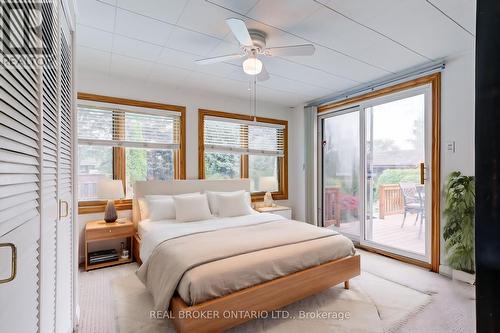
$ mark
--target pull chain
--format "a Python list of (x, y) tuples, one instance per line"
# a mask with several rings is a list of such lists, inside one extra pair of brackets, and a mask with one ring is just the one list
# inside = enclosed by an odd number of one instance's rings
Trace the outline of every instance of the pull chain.
[(256, 76), (254, 76), (253, 85), (253, 110), (254, 120), (256, 123), (257, 119), (257, 107), (256, 102), (257, 104), (256, 91)]

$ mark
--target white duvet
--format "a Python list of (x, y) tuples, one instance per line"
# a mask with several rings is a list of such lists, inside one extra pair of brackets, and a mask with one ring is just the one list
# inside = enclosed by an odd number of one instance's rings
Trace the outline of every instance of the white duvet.
[(166, 240), (178, 237), (197, 233), (210, 231), (238, 226), (242, 226), (258, 224), (272, 221), (286, 219), (278, 215), (267, 213), (259, 213), (235, 217), (219, 218), (215, 217), (207, 220), (192, 222), (176, 222), (175, 220), (145, 221), (140, 222), (144, 227), (139, 226), (142, 231), (141, 236), (142, 241), (141, 243), (140, 256), (143, 263), (145, 263), (151, 255), (154, 249), (161, 243)]

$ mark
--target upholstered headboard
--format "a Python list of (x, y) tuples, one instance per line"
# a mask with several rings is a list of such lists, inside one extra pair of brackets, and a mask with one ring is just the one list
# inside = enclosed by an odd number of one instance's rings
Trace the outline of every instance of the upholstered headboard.
[(209, 191), (225, 191), (250, 190), (250, 183), (249, 179), (236, 179), (234, 180), (182, 180), (160, 181), (139, 181), (134, 183), (134, 197), (132, 207), (132, 219), (136, 228), (138, 223), (140, 220), (140, 213), (137, 199), (152, 194), (174, 195), (186, 193)]

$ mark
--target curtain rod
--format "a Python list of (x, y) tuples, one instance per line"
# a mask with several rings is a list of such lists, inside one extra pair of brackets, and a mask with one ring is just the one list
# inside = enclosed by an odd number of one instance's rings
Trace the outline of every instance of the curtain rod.
[(441, 71), (445, 68), (445, 61), (437, 61), (427, 65), (412, 68), (403, 72), (387, 76), (381, 79), (373, 81), (367, 84), (363, 84), (353, 88), (351, 88), (335, 94), (310, 101), (306, 105), (306, 107), (315, 106), (319, 106), (325, 104), (339, 101), (369, 92), (375, 91), (399, 83)]

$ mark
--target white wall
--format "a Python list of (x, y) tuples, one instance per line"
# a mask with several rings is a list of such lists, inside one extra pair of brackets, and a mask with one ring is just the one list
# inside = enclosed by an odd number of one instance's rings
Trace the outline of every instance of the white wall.
[[(467, 175), (474, 175), (474, 130), (475, 86), (475, 59), (473, 51), (471, 51), (446, 60), (446, 68), (442, 73), (441, 126), (442, 142), (441, 169), (442, 189), (448, 176), (452, 171), (458, 170)], [(297, 178), (294, 182), (293, 198), (295, 218), (302, 221), (305, 217), (305, 195), (304, 146), (304, 134), (303, 130), (304, 118), (303, 106), (298, 106), (292, 116), (295, 128), (294, 133), (298, 140), (302, 140), (302, 144), (291, 147), (290, 156), (295, 165), (288, 166), (293, 169)], [(446, 150), (447, 141), (455, 141), (456, 147), (455, 154)], [(443, 241), (441, 241), (441, 264), (446, 265)], [(444, 194), (441, 201), (441, 208), (444, 209)], [(447, 273), (447, 267), (442, 267), (443, 273)], [(445, 221), (443, 216), (441, 222), (441, 229)]]
[[(246, 100), (225, 96), (216, 95), (199, 91), (189, 91), (184, 88), (164, 86), (149, 82), (140, 82), (126, 78), (116, 78), (98, 73), (79, 71), (77, 78), (77, 92), (83, 92), (111, 96), (185, 106), (186, 110), (186, 175), (188, 179), (198, 179), (198, 108), (202, 108), (227, 112), (250, 114), (250, 99)], [(297, 127), (293, 116), (294, 110), (284, 106), (262, 102), (258, 102), (257, 115), (265, 117), (280, 119), (289, 121), (289, 149), (303, 143), (295, 139), (294, 131)], [(292, 197), (295, 190), (294, 180), (297, 178), (295, 174), (294, 159), (290, 155), (289, 160), (289, 200), (280, 202), (281, 204), (294, 207)], [(80, 231), (84, 231), (85, 222), (101, 219), (103, 214), (85, 214), (78, 217)], [(80, 232), (80, 259), (83, 254), (83, 233)], [(130, 211), (120, 212), (123, 217), (130, 217)]]
[[(475, 108), (475, 55), (473, 50), (471, 52), (446, 60), (446, 68), (442, 74), (442, 88), (441, 113), (442, 117), (441, 122), (442, 145), (441, 164), (441, 181), (443, 189), (449, 174), (453, 171), (460, 171), (467, 175), (475, 175), (474, 164), (474, 134), (475, 120), (474, 116)], [(441, 265), (445, 266), (440, 269), (444, 274), (448, 274), (449, 269), (446, 265), (444, 246), (444, 241), (441, 239)], [(449, 141), (455, 141), (456, 149), (455, 153), (446, 151), (446, 143)], [(445, 219), (442, 215), (441, 222), (441, 230), (445, 223)], [(445, 203), (443, 198), (441, 201), (441, 208), (443, 212)]]

